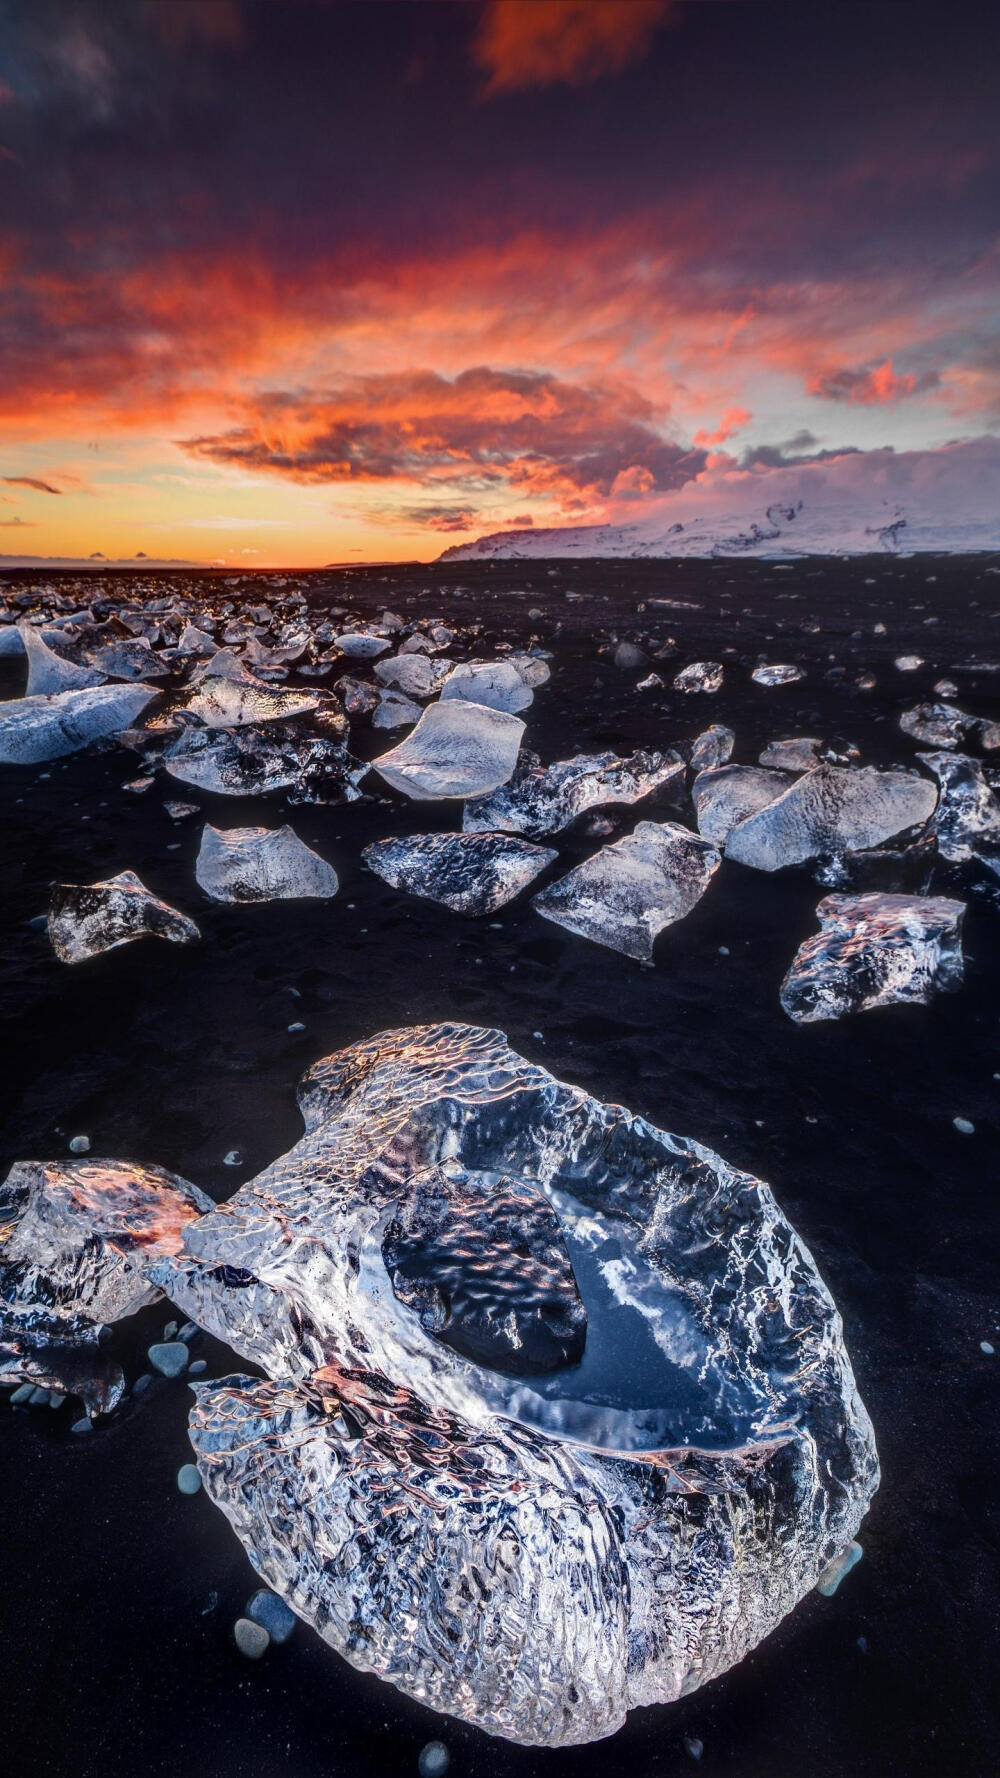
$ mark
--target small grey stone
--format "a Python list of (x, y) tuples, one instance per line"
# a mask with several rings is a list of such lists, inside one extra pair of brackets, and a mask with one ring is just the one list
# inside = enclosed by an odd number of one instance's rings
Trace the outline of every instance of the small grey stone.
[(207, 1361), (203, 1359), (199, 1359), (191, 1363), (189, 1370), (190, 1375), (202, 1375), (207, 1369)]
[(35, 1386), (29, 1383), (24, 1383), (14, 1390), (10, 1398), (12, 1405), (28, 1405), (33, 1394)]
[(965, 1135), (970, 1135), (975, 1133), (975, 1124), (963, 1116), (957, 1116), (952, 1119), (955, 1130)]
[(84, 1415), (74, 1422), (70, 1429), (73, 1434), (80, 1435), (90, 1434), (93, 1430), (93, 1422), (89, 1416)]
[(270, 1638), (266, 1629), (248, 1618), (242, 1617), (235, 1622), (233, 1634), (236, 1646), (240, 1653), (248, 1660), (257, 1661), (265, 1654), (270, 1643)]
[(421, 1778), (442, 1778), (450, 1763), (450, 1755), (445, 1743), (434, 1739), (425, 1745), (418, 1758), (418, 1768)]
[(152, 1344), (147, 1353), (148, 1360), (155, 1370), (165, 1377), (173, 1378), (180, 1376), (187, 1366), (188, 1356), (186, 1345), (182, 1342), (161, 1342)]
[(68, 1145), (69, 1151), (74, 1154), (84, 1154), (89, 1152), (91, 1147), (90, 1137), (82, 1134), (76, 1136), (71, 1139)]
[(176, 1479), (178, 1489), (182, 1494), (191, 1496), (199, 1492), (202, 1486), (199, 1472), (194, 1464), (184, 1464), (178, 1472)]

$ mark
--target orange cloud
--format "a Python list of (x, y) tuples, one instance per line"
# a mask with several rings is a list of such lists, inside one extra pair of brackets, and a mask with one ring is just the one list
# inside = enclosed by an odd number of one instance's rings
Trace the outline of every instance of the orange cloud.
[(936, 387), (939, 381), (937, 373), (927, 373), (919, 377), (911, 373), (896, 375), (891, 358), (879, 365), (865, 368), (844, 367), (817, 373), (807, 384), (808, 392), (821, 398), (859, 405), (892, 405), (913, 395)]
[(606, 74), (618, 72), (645, 53), (657, 28), (674, 8), (674, 0), (488, 0), (474, 45), (475, 58), (488, 77), (487, 92), (491, 94), (560, 82), (576, 86), (586, 84)]
[(695, 447), (719, 446), (726, 442), (738, 431), (747, 425), (752, 418), (751, 412), (746, 408), (735, 406), (725, 410), (718, 426), (713, 430), (698, 429), (694, 436)]

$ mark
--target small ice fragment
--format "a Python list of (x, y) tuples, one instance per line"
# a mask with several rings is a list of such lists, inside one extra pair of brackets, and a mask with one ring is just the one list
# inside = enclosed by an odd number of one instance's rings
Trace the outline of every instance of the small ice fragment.
[(753, 671), (751, 677), (755, 683), (768, 687), (779, 686), (794, 683), (802, 679), (804, 675), (801, 669), (796, 665), (789, 663), (787, 664), (761, 665)]
[(663, 928), (684, 917), (701, 898), (720, 863), (719, 852), (705, 840), (676, 823), (639, 822), (633, 834), (606, 847), (532, 899), (537, 912), (582, 936), (640, 960), (651, 960), (654, 940)]
[(799, 1024), (836, 1018), (892, 1003), (927, 1003), (936, 992), (958, 988), (963, 978), (961, 931), (965, 903), (948, 898), (873, 893), (856, 895), (836, 894), (825, 897), (815, 910), (822, 930), (801, 944), (781, 985), (780, 998), (785, 1012)]
[(971, 1135), (975, 1133), (975, 1126), (973, 1122), (963, 1116), (956, 1116), (952, 1119), (955, 1130), (964, 1135)]
[(713, 693), (718, 691), (723, 684), (724, 669), (721, 663), (696, 661), (688, 664), (673, 679), (673, 688), (683, 693)]
[(109, 879), (91, 884), (56, 884), (47, 918), (47, 933), (58, 958), (66, 964), (78, 963), (147, 935), (186, 945), (200, 939), (200, 932), (194, 922), (151, 893), (134, 872), (125, 871)]
[(903, 655), (896, 658), (894, 664), (897, 670), (904, 672), (910, 672), (918, 670), (923, 664), (923, 658), (915, 655)]
[(995, 1354), (995, 1349), (992, 1343), (986, 1340), (980, 1341), (980, 1349), (984, 1355), (991, 1356)]
[(491, 913), (508, 903), (559, 855), (554, 849), (539, 847), (513, 835), (499, 833), (443, 833), (388, 839), (371, 843), (361, 852), (366, 865), (391, 886), (438, 902), (456, 912), (479, 916)]
[(695, 774), (724, 765), (730, 760), (735, 743), (735, 734), (731, 729), (720, 724), (713, 724), (696, 737), (691, 746), (689, 760), (691, 770)]
[(294, 1629), (297, 1621), (294, 1613), (278, 1595), (266, 1589), (260, 1589), (252, 1597), (246, 1607), (245, 1616), (265, 1630), (273, 1643), (279, 1645), (287, 1641)]
[(374, 769), (393, 787), (418, 800), (477, 797), (507, 784), (514, 771), (525, 724), (514, 716), (461, 698), (430, 705), (405, 741), (373, 762)]
[(232, 904), (283, 899), (330, 898), (337, 893), (339, 882), (335, 869), (300, 840), (289, 825), (273, 830), (257, 827), (219, 830), (206, 823), (194, 872), (199, 886), (213, 900)]
[(421, 1778), (443, 1778), (443, 1774), (447, 1771), (450, 1763), (450, 1754), (445, 1744), (437, 1739), (429, 1742), (422, 1748), (418, 1760), (418, 1770)]

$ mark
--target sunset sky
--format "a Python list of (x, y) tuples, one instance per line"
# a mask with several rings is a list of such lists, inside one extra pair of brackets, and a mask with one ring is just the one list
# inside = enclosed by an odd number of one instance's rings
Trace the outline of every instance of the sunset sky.
[(920, 451), (1000, 432), (1000, 7), (806, 0), (21, 0), (0, 0), (0, 555), (167, 557), (250, 566), (435, 557), (446, 545), (503, 527), (631, 520), (726, 476), (759, 493), (781, 463), (846, 449)]

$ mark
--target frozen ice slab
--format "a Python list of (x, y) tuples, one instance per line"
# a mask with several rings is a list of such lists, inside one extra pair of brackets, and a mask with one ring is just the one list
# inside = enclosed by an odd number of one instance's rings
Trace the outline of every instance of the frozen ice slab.
[(899, 725), (903, 732), (922, 743), (938, 748), (957, 747), (978, 725), (977, 719), (953, 706), (942, 703), (921, 703), (902, 713), (899, 719)]
[(704, 893), (720, 862), (720, 854), (712, 845), (679, 824), (639, 822), (633, 834), (606, 847), (532, 899), (538, 913), (580, 935), (637, 959), (650, 960), (657, 933), (688, 914)]
[(753, 682), (765, 687), (774, 687), (795, 683), (804, 677), (802, 669), (791, 663), (783, 664), (763, 665), (756, 668), (751, 675)]
[(933, 814), (937, 799), (934, 788), (924, 779), (902, 772), (839, 768), (823, 764), (799, 777), (778, 799), (734, 826), (726, 842), (726, 856), (756, 869), (773, 871), (818, 857), (878, 847), (891, 837), (922, 824)]
[(362, 659), (375, 659), (386, 653), (391, 646), (390, 641), (386, 638), (361, 632), (348, 632), (335, 637), (335, 645), (339, 653), (349, 658)]
[(316, 711), (322, 702), (322, 694), (299, 689), (279, 689), (248, 676), (235, 679), (225, 675), (207, 674), (183, 700), (182, 708), (207, 728), (228, 729), (288, 719)]
[[(378, 729), (393, 729), (408, 726), (414, 726), (420, 719), (423, 713), (421, 706), (399, 691), (389, 690), (379, 692), (377, 705), (372, 716), (372, 727)], [(411, 655), (410, 659), (417, 660), (425, 657)]]
[(504, 656), (505, 663), (515, 668), (526, 685), (534, 689), (548, 682), (551, 676), (551, 670), (546, 660), (539, 655), (529, 652), (514, 651)]
[(732, 830), (737, 824), (774, 802), (793, 781), (788, 773), (738, 765), (724, 765), (700, 772), (691, 786), (699, 833), (716, 846), (723, 846)]
[(697, 773), (724, 765), (730, 760), (735, 743), (735, 733), (725, 725), (713, 724), (696, 737), (690, 748), (689, 762), (692, 772)]
[[(740, 1661), (804, 1597), (853, 1540), (879, 1479), (872, 1429), (856, 1389), (837, 1311), (810, 1257), (763, 1184), (701, 1146), (565, 1084), (513, 1053), (501, 1033), (450, 1025), (387, 1032), (318, 1063), (301, 1084), (304, 1138), (223, 1205), (187, 1222), (168, 1252), (158, 1243), (144, 1264), (147, 1280), (267, 1374), (196, 1385), (190, 1432), (205, 1490), (232, 1523), (264, 1582), (350, 1661), (431, 1707), (523, 1744), (572, 1746), (615, 1732), (631, 1708), (678, 1699)], [(544, 1332), (548, 1370), (509, 1375), (513, 1335)], [(48, 1264), (45, 1286), (79, 1314), (76, 1250)], [(109, 1194), (85, 1290), (119, 1260)], [(478, 1362), (460, 1347), (484, 1334), (488, 1347)], [(587, 1335), (577, 1360), (582, 1305)]]
[(581, 755), (543, 768), (536, 754), (523, 752), (511, 781), (493, 794), (468, 800), (463, 813), (463, 828), (471, 832), (507, 831), (538, 838), (563, 830), (584, 812), (601, 806), (630, 806), (683, 775), (684, 763), (676, 752), (639, 751), (624, 760), (610, 751), (592, 755)]
[(504, 833), (441, 833), (389, 839), (371, 843), (361, 855), (370, 868), (393, 887), (439, 902), (454, 911), (472, 915), (490, 914), (514, 898), (559, 854), (553, 849), (539, 847)]
[(84, 666), (65, 659), (48, 646), (38, 629), (24, 623), (18, 626), (28, 663), (27, 696), (45, 696), (99, 686), (104, 682), (104, 674), (93, 667)]
[(195, 868), (196, 882), (211, 899), (232, 904), (282, 899), (327, 898), (335, 895), (340, 884), (335, 869), (300, 840), (289, 825), (271, 830), (260, 827), (219, 830), (206, 823)]
[(856, 895), (830, 894), (819, 903), (816, 911), (822, 931), (802, 943), (780, 988), (781, 1005), (798, 1023), (835, 1019), (869, 1008), (896, 1003), (926, 1003), (936, 992), (957, 988), (964, 977), (960, 930), (966, 904), (953, 899), (875, 893)]
[(214, 793), (235, 796), (259, 796), (283, 789), (290, 792), (289, 801), (352, 802), (361, 796), (358, 786), (368, 767), (350, 756), (342, 744), (317, 737), (305, 736), (275, 725), (261, 728), (250, 726), (229, 730), (186, 729), (165, 751), (161, 762), (169, 774), (180, 781)]
[(515, 665), (508, 662), (490, 662), (473, 660), (454, 667), (445, 681), (441, 694), (442, 700), (461, 699), (514, 715), (529, 707), (533, 701), (533, 692)]
[(94, 651), (91, 657), (92, 664), (101, 674), (112, 678), (136, 681), (165, 676), (170, 672), (168, 666), (160, 660), (146, 639), (136, 639), (105, 643)]
[(759, 764), (763, 767), (798, 773), (814, 769), (819, 763), (819, 752), (823, 745), (821, 737), (797, 736), (770, 741), (759, 756)]
[(463, 699), (435, 703), (425, 710), (411, 734), (399, 746), (372, 762), (375, 770), (393, 787), (416, 800), (477, 797), (506, 783), (514, 771), (525, 724), (515, 717)]
[(179, 943), (195, 943), (201, 936), (195, 923), (150, 892), (135, 873), (126, 870), (109, 879), (86, 885), (58, 884), (54, 887), (47, 917), (47, 933), (57, 956), (65, 963), (77, 963), (148, 935)]
[(426, 699), (439, 692), (451, 669), (452, 663), (442, 658), (432, 659), (421, 653), (410, 652), (377, 662), (373, 673), (380, 685), (392, 688), (411, 699)]
[(66, 691), (50, 696), (36, 696), (0, 703), (0, 764), (38, 764), (82, 750), (98, 740), (126, 729), (158, 694), (155, 688), (141, 684), (133, 686), (109, 685)]
[(988, 779), (980, 762), (966, 755), (939, 752), (918, 755), (940, 784), (940, 796), (933, 824), (937, 845), (942, 856), (950, 862), (961, 863), (976, 857), (1000, 875), (1000, 798)]
[(718, 691), (723, 684), (724, 670), (722, 664), (714, 662), (704, 662), (697, 661), (687, 664), (673, 679), (673, 688), (683, 693), (713, 693)]

